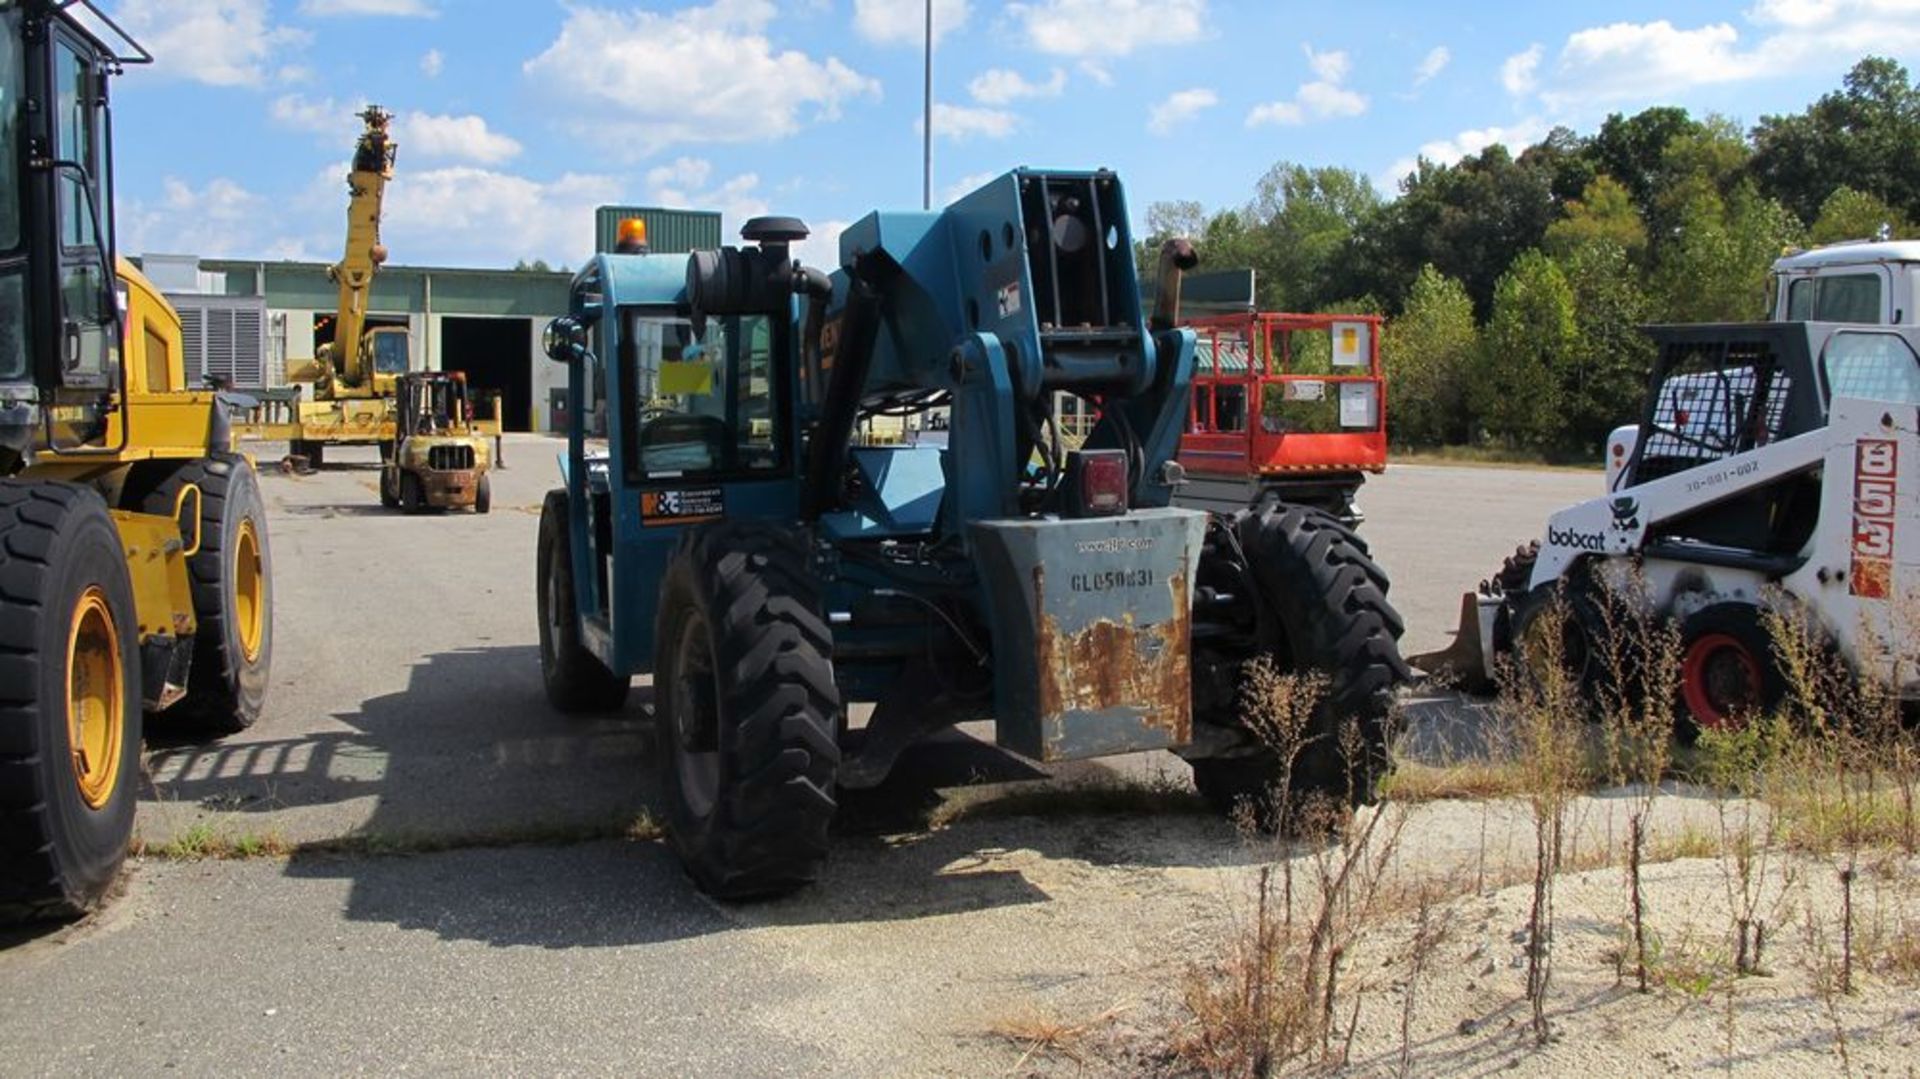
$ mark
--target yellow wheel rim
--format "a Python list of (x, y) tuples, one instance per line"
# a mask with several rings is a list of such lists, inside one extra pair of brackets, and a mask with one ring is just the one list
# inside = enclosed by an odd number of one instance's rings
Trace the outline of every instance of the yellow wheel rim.
[(261, 549), (254, 522), (249, 518), (242, 520), (234, 548), (231, 578), (234, 591), (234, 612), (241, 649), (248, 664), (258, 660), (264, 640), (266, 623), (266, 605), (264, 599), (264, 577), (261, 561)]
[(84, 803), (95, 811), (105, 806), (116, 790), (125, 729), (125, 688), (119, 634), (105, 594), (98, 586), (89, 586), (78, 600), (72, 619), (67, 661), (69, 691), (67, 705), (70, 745), (77, 784)]

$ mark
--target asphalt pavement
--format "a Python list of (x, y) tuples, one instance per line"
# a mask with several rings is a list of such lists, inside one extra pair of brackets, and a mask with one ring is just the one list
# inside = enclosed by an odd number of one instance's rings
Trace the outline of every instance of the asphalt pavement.
[[(1042, 773), (962, 734), (913, 756), (864, 811), (880, 822), (843, 837), (827, 881), (796, 898), (760, 907), (719, 907), (697, 896), (660, 843), (615, 837), (645, 813), (653, 789), (643, 686), (625, 717), (582, 722), (550, 711), (540, 689), (532, 575), (538, 510), (562, 442), (510, 435), (490, 514), (401, 515), (378, 507), (373, 451), (330, 454), (329, 468), (308, 476), (283, 473), (263, 456), (275, 586), (273, 686), (257, 728), (211, 746), (155, 741), (137, 830), (151, 852), (212, 835), (294, 849), (292, 856), (197, 862), (157, 854), (135, 859), (122, 897), (90, 922), (13, 936), (0, 960), (0, 1070), (8, 1074), (490, 1072), (659, 1074), (972, 1074), (1006, 1048), (979, 1045), (976, 1019), (1035, 985), (1071, 994), (1090, 970), (1111, 963), (1154, 964), (1184, 927), (1182, 872), (1238, 857), (1230, 828), (1197, 814), (1154, 827), (1151, 842), (1104, 819), (1048, 823), (987, 817), (934, 833), (919, 827), (928, 809), (968, 785)], [(1462, 592), (1487, 574), (1555, 508), (1599, 491), (1595, 473), (1401, 466), (1364, 489), (1365, 535), (1394, 580), (1390, 598), (1408, 619), (1407, 653), (1444, 645)], [(1161, 755), (1094, 766), (1184, 778), (1183, 765)], [(375, 854), (323, 850), (347, 836)], [(1145, 915), (1143, 894), (1173, 897)], [(903, 968), (923, 995), (901, 993)], [(982, 942), (991, 925), (1006, 955)]]

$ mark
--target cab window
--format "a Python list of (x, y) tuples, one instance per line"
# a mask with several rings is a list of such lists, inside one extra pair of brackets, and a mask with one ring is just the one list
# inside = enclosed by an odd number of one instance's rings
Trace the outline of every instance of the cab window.
[(631, 405), (627, 412), (635, 437), (630, 441), (632, 465), (642, 478), (670, 478), (694, 474), (761, 474), (777, 472), (784, 464), (772, 360), (775, 326), (763, 315), (710, 319), (699, 332), (688, 319), (630, 314), (623, 327), (622, 359)]
[(404, 333), (375, 333), (373, 363), (376, 374), (405, 374), (409, 369), (409, 335)]
[(1882, 320), (1883, 309), (1880, 277), (1875, 273), (1845, 274), (1800, 278), (1789, 286), (1786, 320), (1879, 324)]
[(1920, 360), (1901, 337), (1885, 333), (1842, 332), (1835, 334), (1829, 343), (1822, 361), (1830, 396), (1856, 398), (1902, 404), (1920, 404)]

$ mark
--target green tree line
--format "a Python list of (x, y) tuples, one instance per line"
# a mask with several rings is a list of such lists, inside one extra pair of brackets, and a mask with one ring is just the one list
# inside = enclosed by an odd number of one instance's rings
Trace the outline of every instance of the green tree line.
[(1152, 204), (1142, 265), (1165, 236), (1192, 236), (1207, 268), (1252, 267), (1263, 310), (1381, 312), (1390, 318), (1383, 346), (1391, 386), (1390, 433), (1402, 445), (1486, 443), (1549, 453), (1593, 454), (1611, 428), (1634, 418), (1653, 354), (1643, 323), (1753, 320), (1766, 316), (1765, 281), (1770, 263), (1789, 248), (1853, 239), (1902, 239), (1920, 236), (1920, 90), (1898, 62), (1870, 56), (1852, 67), (1841, 86), (1794, 115), (1765, 116), (1749, 130), (1722, 116), (1695, 117), (1675, 106), (1609, 116), (1590, 136), (1559, 127), (1517, 155), (1499, 144), (1447, 166), (1421, 161), (1389, 201), (1357, 170), (1279, 162), (1261, 179), (1246, 205), (1210, 211), (1194, 201)]

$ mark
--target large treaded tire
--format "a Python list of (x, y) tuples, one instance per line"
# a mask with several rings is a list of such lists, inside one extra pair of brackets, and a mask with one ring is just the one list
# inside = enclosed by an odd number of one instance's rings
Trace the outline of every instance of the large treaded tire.
[[(137, 797), (142, 719), (136, 623), (132, 590), (118, 534), (104, 502), (93, 491), (65, 483), (0, 480), (0, 922), (74, 916), (93, 908), (113, 883), (127, 853)], [(80, 604), (90, 589), (97, 589), (118, 642), (121, 701), (117, 770), (97, 806), (83, 798), (69, 731), (69, 649)]]
[(685, 533), (663, 579), (656, 637), (656, 717), (670, 841), (699, 888), (717, 898), (740, 899), (786, 893), (816, 879), (827, 857), (840, 751), (837, 738), (842, 705), (831, 661), (832, 644), (803, 540), (787, 531), (747, 522), (726, 522)]
[[(273, 637), (272, 564), (266, 510), (255, 471), (245, 456), (219, 452), (182, 465), (146, 496), (141, 505), (145, 513), (172, 516), (179, 490), (191, 482), (200, 488), (199, 551), (187, 561), (197, 631), (186, 697), (155, 718), (169, 727), (216, 736), (238, 733), (254, 725), (262, 713), (270, 680)], [(244, 599), (235, 582), (254, 581), (250, 599)], [(192, 537), (191, 522), (183, 522), (182, 536)], [(250, 568), (239, 563), (250, 558)]]
[(631, 679), (613, 673), (581, 642), (572, 562), (566, 490), (550, 490), (543, 500), (536, 560), (536, 588), (541, 666), (546, 694), (554, 709), (571, 714), (602, 713), (620, 710), (629, 696)]
[[(1288, 808), (1275, 803), (1273, 795), (1283, 784), (1294, 804), (1312, 795), (1357, 804), (1373, 800), (1375, 784), (1387, 767), (1388, 722), (1396, 687), (1412, 677), (1396, 645), (1405, 625), (1387, 599), (1388, 579), (1353, 529), (1318, 509), (1282, 503), (1240, 513), (1228, 521), (1247, 560), (1257, 613), (1259, 648), (1283, 671), (1322, 672), (1330, 681), (1314, 716), (1308, 742), (1296, 756), (1289, 776), (1276, 753), (1266, 748), (1249, 755), (1192, 759), (1196, 789), (1219, 811), (1232, 814), (1248, 803), (1262, 827), (1278, 827)], [(1339, 739), (1347, 720), (1358, 720), (1363, 743), (1362, 760), (1347, 761)], [(1198, 718), (1224, 726), (1243, 726), (1237, 715)]]

